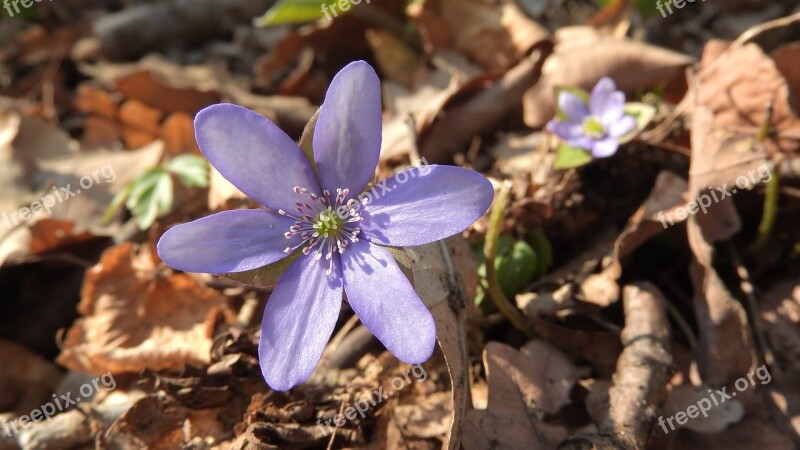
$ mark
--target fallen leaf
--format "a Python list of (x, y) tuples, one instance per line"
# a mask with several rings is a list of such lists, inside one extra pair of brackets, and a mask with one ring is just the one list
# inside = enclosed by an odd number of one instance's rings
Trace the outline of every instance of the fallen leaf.
[(87, 272), (78, 309), (82, 317), (67, 333), (58, 362), (68, 368), (93, 374), (135, 372), (148, 368), (153, 370), (180, 369), (186, 364), (200, 364), (209, 362), (213, 327), (217, 316), (225, 302), (224, 296), (200, 285), (187, 274), (160, 276), (149, 250), (144, 249), (137, 252), (132, 244), (126, 243), (107, 250), (97, 265)]
[(418, 28), (427, 52), (432, 54), (436, 49), (450, 48), (466, 55), (486, 69), (494, 71), (507, 69), (519, 61), (534, 44), (547, 38), (549, 34), (546, 29), (526, 16), (513, 1), (505, 0), (498, 1), (480, 0), (426, 0), (419, 7), (412, 10), (411, 15)]

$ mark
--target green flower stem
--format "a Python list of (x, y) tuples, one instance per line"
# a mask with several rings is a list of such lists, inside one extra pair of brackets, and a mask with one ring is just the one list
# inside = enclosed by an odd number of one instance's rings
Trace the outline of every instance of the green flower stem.
[(528, 336), (532, 335), (528, 322), (514, 306), (509, 301), (505, 296), (499, 284), (497, 274), (494, 263), (496, 256), (498, 242), (505, 210), (508, 204), (510, 192), (510, 183), (504, 183), (497, 194), (491, 214), (489, 227), (486, 238), (484, 248), (484, 255), (486, 259), (486, 274), (489, 287), (488, 294), (498, 309), (512, 324), (516, 328), (524, 333)]
[(774, 162), (773, 177), (768, 183), (765, 190), (765, 198), (762, 218), (758, 230), (758, 238), (754, 248), (760, 248), (765, 244), (773, 229), (777, 218), (779, 197), (780, 177), (778, 169), (783, 161), (780, 155), (775, 158)]

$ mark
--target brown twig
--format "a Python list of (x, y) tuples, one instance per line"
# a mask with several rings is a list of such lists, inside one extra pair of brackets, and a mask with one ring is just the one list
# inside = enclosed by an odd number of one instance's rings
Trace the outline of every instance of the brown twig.
[(659, 436), (652, 433), (658, 412), (668, 397), (666, 388), (672, 369), (672, 357), (670, 349), (670, 332), (667, 317), (666, 305), (667, 301), (659, 290), (649, 282), (626, 286), (623, 291), (623, 300), (625, 323), (621, 336), (624, 349), (617, 362), (617, 370), (613, 378), (614, 385), (609, 392), (609, 421), (600, 425), (600, 433), (596, 435), (586, 435), (573, 437), (561, 444), (560, 449), (594, 448), (599, 449), (618, 449), (627, 450), (651, 448), (651, 436)]

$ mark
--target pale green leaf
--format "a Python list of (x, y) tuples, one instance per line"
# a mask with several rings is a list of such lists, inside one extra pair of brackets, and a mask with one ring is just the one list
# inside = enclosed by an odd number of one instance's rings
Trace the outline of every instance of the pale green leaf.
[(592, 156), (587, 150), (570, 146), (566, 144), (562, 144), (559, 148), (554, 165), (555, 169), (561, 170), (579, 167), (587, 164), (592, 161)]

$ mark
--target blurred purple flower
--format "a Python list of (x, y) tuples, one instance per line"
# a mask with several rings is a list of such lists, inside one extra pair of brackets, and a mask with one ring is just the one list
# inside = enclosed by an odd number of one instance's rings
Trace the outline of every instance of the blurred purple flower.
[(463, 231), (486, 212), (493, 198), (493, 188), (486, 178), (471, 170), (448, 166), (426, 166), (401, 172), (367, 192), (362, 192), (372, 178), (379, 159), (382, 126), (380, 81), (371, 66), (362, 61), (351, 63), (334, 77), (322, 106), (313, 136), (314, 169), (296, 143), (268, 119), (243, 107), (229, 104), (213, 105), (199, 112), (194, 122), (199, 146), (210, 162), (223, 176), (266, 209), (224, 211), (168, 230), (158, 242), (158, 254), (169, 265), (182, 271), (213, 273), (243, 272), (271, 264), (294, 254), (299, 256), (282, 275), (268, 302), (263, 315), (259, 355), (263, 376), (272, 389), (284, 391), (307, 380), (318, 362), (339, 318), (343, 292), (365, 326), (399, 359), (413, 365), (429, 359), (435, 344), (435, 326), (432, 316), (394, 260), (382, 246), (415, 246), (433, 242)]
[(595, 158), (609, 157), (616, 153), (621, 138), (636, 128), (636, 121), (632, 116), (624, 114), (625, 98), (624, 93), (617, 90), (612, 78), (604, 77), (597, 84), (592, 91), (588, 107), (582, 99), (573, 93), (566, 91), (561, 91), (558, 98), (559, 109), (567, 116), (567, 120), (554, 119), (547, 124), (547, 129), (561, 138), (569, 145), (590, 151)]

